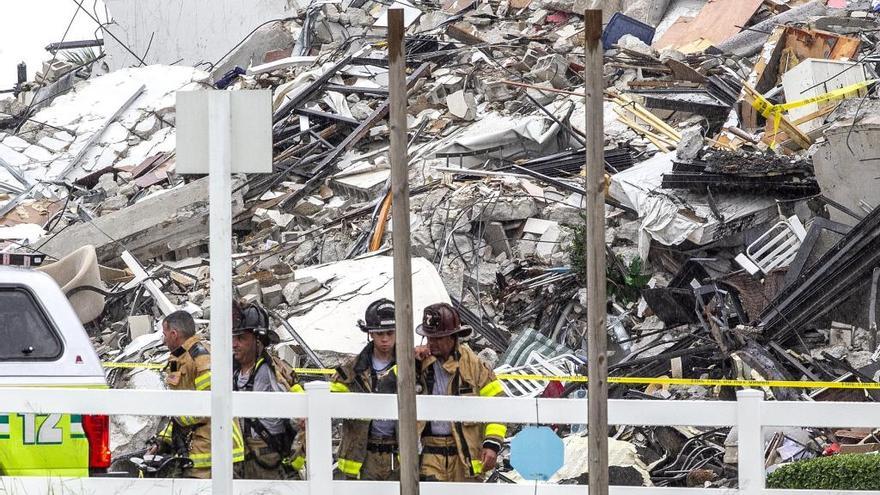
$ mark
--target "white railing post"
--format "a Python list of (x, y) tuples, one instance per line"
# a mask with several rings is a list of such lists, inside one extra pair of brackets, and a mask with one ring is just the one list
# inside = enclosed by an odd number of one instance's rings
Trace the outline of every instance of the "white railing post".
[(313, 381), (305, 384), (305, 388), (308, 399), (308, 416), (306, 420), (306, 442), (307, 468), (309, 487), (309, 493), (313, 495), (332, 495), (332, 414), (329, 402), (330, 393), (329, 382)]
[(764, 392), (757, 390), (739, 390), (737, 394), (738, 465), (739, 492), (744, 495), (760, 495), (765, 487), (764, 472), (764, 444), (762, 426), (762, 407)]
[(231, 319), (232, 293), (232, 261), (231, 168), (232, 164), (231, 143), (231, 113), (229, 91), (214, 91), (209, 94), (208, 121), (210, 149), (209, 194), (210, 223), (211, 299), (213, 310), (211, 314), (210, 339), (212, 344), (211, 385), (210, 399), (211, 405), (211, 459), (212, 493), (216, 495), (231, 495), (233, 491), (233, 441), (231, 428), (233, 420), (231, 400), (232, 386), (232, 323)]

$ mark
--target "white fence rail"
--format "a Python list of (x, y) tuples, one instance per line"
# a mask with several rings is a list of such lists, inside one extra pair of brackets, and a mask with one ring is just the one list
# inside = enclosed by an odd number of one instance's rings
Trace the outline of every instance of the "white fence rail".
[[(684, 494), (697, 495), (738, 493), (743, 495), (778, 494), (784, 491), (764, 489), (763, 426), (844, 427), (880, 427), (880, 408), (869, 403), (765, 402), (760, 391), (738, 391), (736, 402), (706, 401), (653, 401), (609, 400), (609, 423), (614, 425), (677, 426), (737, 426), (739, 433), (739, 489), (611, 487), (612, 495)], [(392, 482), (336, 481), (332, 479), (331, 422), (333, 418), (394, 419), (397, 413), (396, 396), (390, 395), (330, 394), (327, 382), (313, 382), (306, 385), (306, 394), (239, 392), (232, 394), (232, 412), (235, 417), (307, 417), (307, 457), (308, 481), (265, 481), (235, 480), (234, 491), (238, 494), (342, 495), (390, 495), (399, 493), (398, 483)], [(133, 415), (156, 416), (183, 415), (210, 416), (209, 392), (45, 389), (0, 389), (0, 409), (7, 412)], [(440, 397), (421, 396), (417, 399), (419, 420), (488, 421), (530, 424), (587, 424), (587, 400), (566, 399)], [(71, 479), (28, 477), (0, 477), (0, 494), (31, 495), (54, 493), (72, 495), (124, 494), (129, 495), (210, 494), (210, 480), (134, 479)], [(421, 493), (428, 495), (586, 495), (587, 487), (582, 485), (421, 483)], [(796, 491), (800, 494), (830, 493), (826, 491)]]

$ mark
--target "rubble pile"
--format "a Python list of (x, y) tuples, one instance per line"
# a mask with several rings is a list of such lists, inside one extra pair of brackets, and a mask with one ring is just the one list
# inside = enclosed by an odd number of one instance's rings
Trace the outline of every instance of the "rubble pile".
[[(399, 0), (392, 5), (405, 9), (414, 302), (415, 312), (434, 302), (452, 302), (474, 333), (470, 344), (499, 371), (556, 369), (585, 375), (584, 239), (584, 215), (585, 111), (583, 93), (583, 8), (605, 9), (605, 141), (609, 366), (610, 376), (768, 380), (876, 382), (880, 373), (876, 318), (880, 213), (876, 69), (879, 51), (876, 7), (866, 0), (673, 0), (669, 1), (467, 0), (415, 5)], [(355, 323), (371, 300), (393, 296), (387, 70), (385, 2), (354, 0), (311, 5), (242, 39), (231, 54), (262, 52), (248, 65), (147, 65), (102, 73), (88, 66), (20, 85), (15, 99), (0, 100), (0, 238), (8, 250), (32, 250), (90, 272), (89, 302), (73, 302), (103, 361), (162, 364), (167, 358), (158, 325), (162, 316), (182, 307), (205, 325), (210, 315), (207, 178), (175, 173), (175, 92), (201, 89), (270, 89), (273, 96), (273, 173), (236, 176), (233, 188), (235, 296), (266, 306), (283, 341), (275, 350), (294, 367), (328, 367), (357, 352), (365, 340)], [(736, 483), (735, 430), (622, 426), (615, 436), (612, 480), (620, 484), (725, 487)], [(880, 451), (871, 430), (782, 429), (768, 433), (768, 467), (834, 452)], [(612, 385), (613, 398), (732, 400), (735, 389), (721, 386)], [(859, 389), (766, 388), (767, 397), (779, 400), (874, 401), (880, 395)], [(155, 369), (110, 368), (109, 380), (113, 387), (159, 386)], [(584, 384), (551, 382), (523, 394), (583, 398)], [(128, 420), (114, 446), (122, 450), (154, 425)], [(561, 426), (568, 452), (587, 451), (583, 428)], [(587, 465), (557, 475), (559, 484), (583, 480)], [(516, 474), (507, 464), (491, 480), (514, 483)]]

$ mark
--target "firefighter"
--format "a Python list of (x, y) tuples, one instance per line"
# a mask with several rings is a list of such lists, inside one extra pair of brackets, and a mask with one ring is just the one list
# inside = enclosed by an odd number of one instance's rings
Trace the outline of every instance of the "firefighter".
[[(458, 312), (449, 303), (432, 304), (424, 309), (422, 324), (417, 327), (416, 332), (427, 339), (427, 349), (431, 354), (417, 362), (417, 380), (423, 394), (433, 395), (494, 397), (504, 395), (503, 388), (491, 369), (464, 343), (458, 340), (471, 334), (469, 329), (462, 329)], [(420, 476), (423, 481), (481, 481), (484, 473), (494, 468), (506, 435), (506, 426), (492, 422), (488, 424), (433, 421), (426, 423), (418, 423), (422, 445), (420, 468)]]
[[(171, 352), (166, 370), (165, 384), (172, 390), (191, 390), (206, 391), (211, 389), (211, 361), (209, 348), (195, 332), (195, 324), (191, 315), (184, 311), (175, 311), (164, 318), (162, 325), (164, 343)], [(211, 429), (210, 418), (188, 416), (172, 417), (169, 425), (159, 434), (158, 438), (164, 446), (169, 447), (173, 454), (189, 458), (193, 463), (192, 467), (181, 474), (185, 477), (206, 479), (211, 477)], [(244, 446), (241, 433), (237, 425), (233, 423), (233, 463), (244, 461)]]
[[(368, 335), (369, 341), (360, 353), (338, 368), (332, 379), (331, 390), (335, 392), (376, 393), (396, 394), (395, 313), (394, 303), (387, 299), (380, 299), (370, 304), (366, 309), (364, 319), (358, 322), (359, 328)], [(345, 478), (384, 481), (400, 479), (396, 459), (398, 450), (397, 437), (397, 420), (369, 420), (347, 419), (342, 423), (341, 440), (338, 452), (338, 469)]]
[[(269, 328), (269, 314), (257, 304), (241, 304), (236, 301), (233, 305), (233, 338), (232, 347), (234, 359), (233, 391), (282, 392), (303, 393), (303, 389), (297, 380), (294, 370), (268, 351), (267, 347), (280, 341), (277, 334)], [(288, 479), (286, 463), (296, 471), (304, 465), (304, 457), (296, 454), (291, 462), (292, 448), (297, 432), (290, 420), (285, 418), (242, 418), (240, 422), (245, 442), (245, 461), (237, 466), (236, 476), (245, 479)]]

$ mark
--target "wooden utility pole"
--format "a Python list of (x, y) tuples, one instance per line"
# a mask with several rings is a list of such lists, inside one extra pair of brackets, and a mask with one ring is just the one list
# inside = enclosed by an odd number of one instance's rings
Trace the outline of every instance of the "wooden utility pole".
[(410, 229), (407, 138), (407, 89), (405, 69), (404, 36), (404, 17), (402, 8), (388, 9), (389, 92), (390, 106), (389, 116), (392, 206), (395, 314), (396, 328), (396, 360), (398, 368), (398, 438), (400, 457), (400, 495), (419, 495), (419, 479), (415, 368), (414, 357), (411, 256), (410, 251)]
[(604, 153), (603, 96), (604, 92), (602, 35), (602, 10), (585, 10), (585, 65), (586, 163), (585, 167), (586, 261), (588, 355), (588, 413), (589, 445), (588, 454), (590, 495), (608, 495), (608, 423), (607, 408), (608, 392), (607, 373), (606, 286), (604, 176)]

